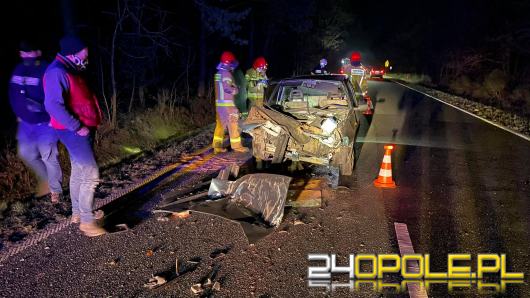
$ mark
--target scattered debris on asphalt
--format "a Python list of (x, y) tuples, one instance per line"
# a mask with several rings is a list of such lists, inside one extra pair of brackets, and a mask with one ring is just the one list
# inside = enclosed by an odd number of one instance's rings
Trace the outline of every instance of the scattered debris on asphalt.
[(231, 246), (225, 246), (227, 247), (219, 248), (215, 249), (211, 254), (210, 252), (210, 258), (213, 259), (220, 257), (222, 257), (228, 253), (232, 248)]
[[(249, 211), (240, 211), (244, 213), (249, 213), (259, 216), (268, 225), (274, 227), (278, 225), (283, 217), (286, 198), (291, 177), (274, 174), (248, 174), (234, 181), (227, 180), (231, 177), (237, 178), (239, 171), (239, 167), (235, 164), (230, 164), (219, 172), (216, 178), (211, 180), (208, 191), (199, 191), (200, 188), (206, 185), (203, 181), (195, 188), (177, 191), (172, 196), (164, 196), (162, 205), (157, 210), (153, 210), (153, 213), (170, 213), (170, 219), (184, 219), (190, 216), (189, 210), (182, 211), (186, 206), (191, 207), (192, 202), (209, 200), (218, 201), (224, 198), (228, 199), (226, 205), (241, 206)], [(192, 194), (186, 197), (180, 197), (184, 194)], [(174, 210), (179, 209), (181, 205), (180, 212)]]
[(154, 276), (151, 277), (145, 285), (144, 283), (144, 287), (151, 289), (157, 288), (158, 287), (162, 285), (167, 283), (167, 280), (163, 277), (154, 275)]
[(219, 282), (215, 281), (212, 287), (212, 289), (215, 291), (219, 291), (221, 290), (221, 286)]
[(200, 284), (196, 284), (192, 285), (191, 290), (192, 294), (197, 295), (197, 296), (201, 294), (204, 291), (201, 284), (199, 283)]
[(114, 230), (112, 231), (113, 233), (118, 232), (128, 231), (129, 229), (128, 225), (124, 223), (120, 224), (118, 224), (114, 226)]
[(303, 221), (299, 220), (295, 220), (294, 223), (295, 227), (297, 225), (301, 225), (305, 224)]
[(221, 289), (221, 284), (217, 281), (213, 282), (210, 278), (207, 278), (203, 283), (199, 283), (192, 285), (190, 289), (192, 293), (193, 294), (197, 296), (201, 295), (204, 296), (211, 295), (213, 291), (219, 292)]
[[(192, 201), (206, 198), (208, 195), (208, 191), (201, 191), (206, 189), (211, 183), (211, 179), (206, 180), (190, 188), (180, 189), (167, 193), (162, 195), (162, 201), (160, 205), (161, 208), (167, 207), (171, 205), (179, 204)], [(232, 163), (220, 170), (216, 178), (222, 180), (228, 180), (230, 177), (237, 178), (239, 171), (239, 167), (236, 163)]]
[(115, 258), (107, 264), (109, 264), (109, 265), (113, 266), (117, 265), (121, 258), (119, 257), (117, 257)]
[(188, 210), (184, 210), (186, 211), (176, 212), (171, 213), (169, 217), (172, 219), (186, 219), (190, 217), (191, 216), (191, 212)]
[(288, 193), (286, 205), (292, 207), (320, 207), (322, 202), (322, 193), (327, 184), (327, 178), (311, 178), (307, 179), (297, 179), (291, 182), (291, 184)]
[(175, 275), (178, 276), (179, 276), (179, 271), (180, 273), (179, 266), (179, 260), (177, 257), (175, 260)]
[(234, 181), (223, 180), (219, 179), (213, 179), (208, 192), (209, 197), (218, 198), (227, 196), (230, 197), (230, 202), (242, 205), (256, 214), (261, 215), (264, 221), (273, 226), (279, 225), (283, 217), (286, 197), (290, 181), (293, 178), (281, 175), (259, 173), (261, 174), (248, 174)]

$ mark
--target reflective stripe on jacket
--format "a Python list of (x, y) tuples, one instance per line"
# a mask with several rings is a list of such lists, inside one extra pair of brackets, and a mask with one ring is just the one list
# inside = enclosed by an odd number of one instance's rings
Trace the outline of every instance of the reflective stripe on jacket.
[(247, 88), (248, 98), (252, 100), (252, 99), (263, 98), (264, 96), (264, 90), (267, 85), (264, 83), (267, 79), (266, 75), (257, 71), (256, 69), (250, 68), (246, 73), (245, 77), (247, 81)]
[(231, 106), (235, 106), (234, 101), (234, 97), (238, 92), (238, 87), (235, 85), (233, 77), (231, 72), (227, 70), (221, 69), (214, 76), (215, 97), (216, 101), (216, 106), (221, 107)]

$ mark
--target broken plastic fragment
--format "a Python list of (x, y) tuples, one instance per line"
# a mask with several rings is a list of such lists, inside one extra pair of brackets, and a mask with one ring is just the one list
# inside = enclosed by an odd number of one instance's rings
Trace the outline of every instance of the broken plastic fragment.
[(218, 291), (220, 291), (221, 287), (220, 283), (216, 281), (213, 285), (213, 287), (212, 285), (213, 290)]
[(124, 231), (129, 230), (129, 228), (127, 224), (119, 224), (115, 225), (116, 232), (117, 231)]
[(211, 287), (212, 285), (212, 281), (209, 277), (203, 285), (203, 287)]
[(153, 289), (162, 285), (166, 283), (167, 281), (164, 277), (158, 276), (154, 276), (150, 278), (146, 284), (144, 284), (144, 287), (146, 287), (150, 289)]
[(178, 212), (174, 212), (169, 216), (173, 219), (186, 219), (190, 217), (191, 216), (191, 212), (188, 210), (184, 210), (186, 211)]
[(191, 288), (191, 292), (195, 295), (199, 295), (205, 290), (201, 287), (203, 286), (199, 283), (200, 284), (194, 284)]

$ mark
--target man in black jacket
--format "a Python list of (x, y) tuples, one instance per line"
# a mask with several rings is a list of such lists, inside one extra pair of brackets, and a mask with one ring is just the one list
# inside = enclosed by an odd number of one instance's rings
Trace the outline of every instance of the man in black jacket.
[(50, 117), (46, 111), (44, 105), (43, 76), (48, 64), (40, 59), (41, 51), (35, 46), (27, 42), (21, 42), (19, 54), (22, 60), (14, 70), (9, 85), (9, 98), (12, 109), (17, 118), (18, 124), (17, 138), (18, 142), (18, 155), (35, 174), (39, 182), (37, 189), (37, 196), (43, 196), (51, 192), (52, 203), (58, 203), (62, 190), (62, 173), (58, 159), (57, 143), (58, 139), (54, 130), (50, 125)]

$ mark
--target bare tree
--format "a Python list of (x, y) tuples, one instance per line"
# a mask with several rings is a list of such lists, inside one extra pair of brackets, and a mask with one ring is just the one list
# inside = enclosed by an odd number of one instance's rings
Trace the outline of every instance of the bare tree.
[[(112, 127), (117, 127), (119, 104), (118, 97), (120, 90), (126, 87), (130, 88), (130, 94), (128, 110), (132, 110), (136, 87), (142, 104), (144, 100), (144, 87), (160, 79), (157, 69), (160, 54), (170, 57), (174, 47), (181, 46), (170, 37), (170, 32), (172, 28), (168, 19), (169, 12), (147, 2), (136, 0), (117, 0), (115, 12), (105, 12), (114, 18), (114, 28), (110, 42), (109, 60), (111, 93), (110, 100), (110, 122)], [(123, 82), (121, 88), (118, 82)]]
[[(200, 14), (200, 24), (201, 26), (199, 40), (199, 78), (198, 95), (201, 97), (205, 95), (207, 78), (206, 77), (207, 72), (206, 67), (208, 35), (213, 33), (217, 33), (238, 45), (245, 45), (249, 42), (245, 39), (240, 37), (238, 33), (241, 29), (241, 22), (246, 19), (250, 12), (250, 8), (243, 8), (238, 11), (234, 11), (233, 1), (211, 0), (194, 0), (195, 4)], [(221, 7), (222, 3), (226, 7)]]

